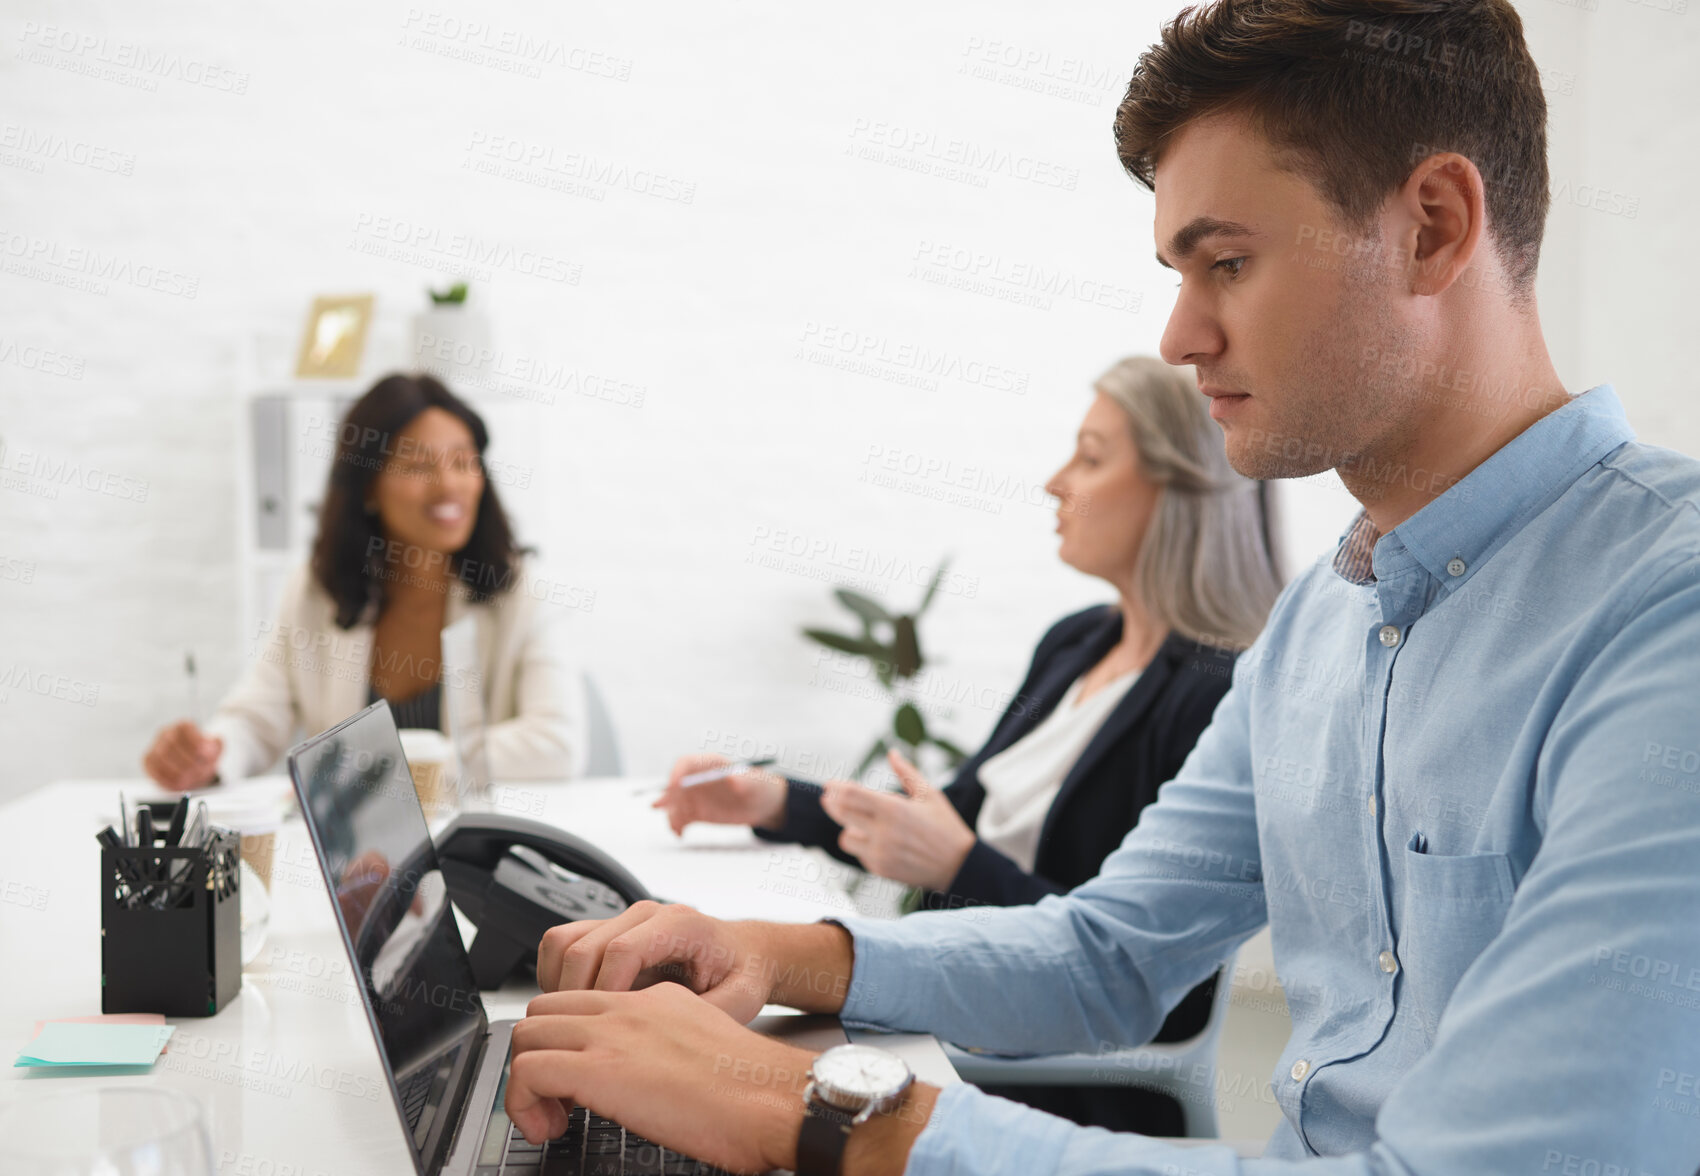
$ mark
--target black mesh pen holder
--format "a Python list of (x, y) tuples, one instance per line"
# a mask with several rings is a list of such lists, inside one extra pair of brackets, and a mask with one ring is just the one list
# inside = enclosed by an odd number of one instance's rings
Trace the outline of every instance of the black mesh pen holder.
[(239, 872), (240, 842), (236, 832), (214, 828), (203, 846), (103, 847), (101, 853), (102, 1012), (109, 1013), (148, 1012), (172, 1017), (211, 1016), (223, 1008), (241, 987), (241, 965)]

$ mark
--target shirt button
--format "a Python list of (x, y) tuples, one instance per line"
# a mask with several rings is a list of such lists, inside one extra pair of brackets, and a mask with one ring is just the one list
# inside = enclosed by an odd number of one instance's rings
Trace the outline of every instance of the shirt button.
[(1382, 971), (1390, 974), (1396, 972), (1398, 968), (1398, 962), (1392, 951), (1384, 950), (1377, 955), (1378, 963)]
[(1300, 1059), (1293, 1064), (1290, 1071), (1291, 1076), (1293, 1080), (1298, 1081), (1302, 1080), (1309, 1071), (1310, 1067), (1308, 1060)]
[(1448, 574), (1455, 577), (1464, 574), (1467, 569), (1466, 563), (1460, 558), (1455, 556), (1447, 563), (1446, 568)]
[(1386, 647), (1392, 648), (1398, 644), (1401, 636), (1399, 628), (1393, 625), (1384, 625), (1379, 632), (1379, 641)]

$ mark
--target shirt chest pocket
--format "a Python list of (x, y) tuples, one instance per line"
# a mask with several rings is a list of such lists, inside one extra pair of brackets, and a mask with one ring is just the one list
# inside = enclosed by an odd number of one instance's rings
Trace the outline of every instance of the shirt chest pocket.
[(1400, 1000), (1404, 1013), (1419, 1015), (1431, 1033), (1461, 975), (1501, 929), (1515, 890), (1509, 857), (1501, 852), (1450, 856), (1429, 854), (1421, 832), (1411, 837), (1403, 852), (1404, 880), (1399, 906), (1398, 955), (1402, 981)]

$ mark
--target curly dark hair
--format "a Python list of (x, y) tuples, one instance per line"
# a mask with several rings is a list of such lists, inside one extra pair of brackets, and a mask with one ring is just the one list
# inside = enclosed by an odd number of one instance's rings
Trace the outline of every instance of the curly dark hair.
[[(379, 518), (365, 510), (371, 485), (396, 450), (396, 437), (425, 410), (438, 407), (459, 419), (470, 430), (482, 465), (489, 438), (485, 424), (477, 412), (431, 375), (394, 373), (379, 380), (350, 409), (339, 425), (333, 462), (311, 558), (311, 573), (335, 603), (337, 626), (350, 629), (371, 606), (383, 610), (387, 583), (396, 573), (386, 566), (387, 545)], [(450, 556), (449, 571), (469, 586), (474, 601), (488, 601), (511, 588), (519, 573), (519, 558), (529, 550), (518, 546), (493, 484), (486, 475), (471, 536), (464, 547)]]

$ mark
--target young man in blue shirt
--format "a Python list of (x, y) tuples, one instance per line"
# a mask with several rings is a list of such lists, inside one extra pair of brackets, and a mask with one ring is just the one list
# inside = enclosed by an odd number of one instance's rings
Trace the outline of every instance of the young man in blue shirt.
[(1336, 470), (1364, 508), (1335, 551), (1289, 585), (1192, 755), (1093, 882), (1030, 907), (794, 926), (716, 922), (686, 908), (640, 904), (616, 920), (556, 928), (539, 953), (543, 995), (517, 1033), (508, 1109), (529, 1138), (553, 1134), (573, 1099), (677, 1149), (746, 1171), (796, 1162), (810, 1056), (742, 1028), (767, 999), (1004, 1053), (1091, 1051), (1144, 1043), (1173, 1004), (1267, 921), (1294, 1028), (1272, 1081), (1284, 1119), (1260, 1160), (1079, 1127), (965, 1087), (908, 1086), (897, 1106), (848, 1132), (844, 1173), (1385, 1173), (1692, 1172), (1700, 1153), (1700, 695), (1700, 464), (1635, 440), (1609, 384), (1569, 396), (1547, 356), (1532, 292), (1548, 199), (1544, 96), (1508, 0), (1237, 0), (1183, 13), (1141, 59), (1115, 123), (1123, 165), (1154, 192), (1157, 259), (1181, 279), (1161, 350), (1170, 363), (1193, 365), (1238, 470), (1265, 479)]

